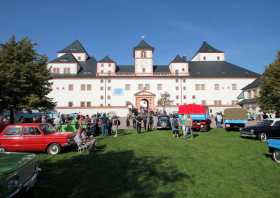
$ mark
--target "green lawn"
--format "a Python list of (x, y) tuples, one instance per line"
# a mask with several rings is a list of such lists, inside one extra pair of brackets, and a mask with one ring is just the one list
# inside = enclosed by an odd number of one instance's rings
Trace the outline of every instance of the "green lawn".
[(215, 129), (207, 133), (201, 133), (192, 140), (176, 139), (171, 136), (169, 131), (158, 131), (141, 134), (137, 134), (133, 131), (128, 131), (116, 138), (112, 137), (98, 138), (97, 151), (94, 155), (85, 153), (69, 152), (63, 153), (56, 156), (50, 156), (46, 154), (39, 154), (39, 160), (42, 171), (38, 184), (34, 187), (34, 196), (42, 198), (95, 197), (142, 197), (216, 197), (280, 197), (280, 166), (273, 162), (269, 156), (265, 155), (267, 149), (265, 144), (255, 140), (239, 138), (239, 133), (233, 132), (226, 132), (221, 129)]

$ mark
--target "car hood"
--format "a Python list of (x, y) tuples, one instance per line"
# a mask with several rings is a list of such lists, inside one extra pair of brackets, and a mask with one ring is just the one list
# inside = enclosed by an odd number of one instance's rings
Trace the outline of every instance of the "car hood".
[(47, 136), (57, 138), (70, 138), (74, 136), (75, 135), (71, 132), (54, 132), (56, 133), (47, 134)]
[(3, 152), (5, 153), (0, 153), (0, 177), (4, 175), (8, 174), (14, 171), (23, 166), (31, 161), (35, 159), (36, 155), (35, 154), (21, 153)]

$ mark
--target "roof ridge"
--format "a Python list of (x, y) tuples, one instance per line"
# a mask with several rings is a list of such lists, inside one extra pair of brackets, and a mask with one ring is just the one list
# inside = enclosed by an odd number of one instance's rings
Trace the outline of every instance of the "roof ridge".
[(141, 40), (134, 48), (134, 50), (139, 49), (149, 49), (153, 51), (154, 51), (154, 47), (153, 47), (149, 44), (143, 39), (141, 39)]
[(87, 52), (79, 40), (75, 40), (63, 49), (57, 52), (58, 53), (84, 53), (88, 54)]

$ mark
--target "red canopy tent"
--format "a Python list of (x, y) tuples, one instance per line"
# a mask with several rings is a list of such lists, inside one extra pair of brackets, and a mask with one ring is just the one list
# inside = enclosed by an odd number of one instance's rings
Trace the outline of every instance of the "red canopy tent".
[(189, 104), (185, 105), (179, 105), (178, 112), (178, 114), (206, 114), (207, 112), (207, 110), (205, 106), (204, 105), (192, 104)]

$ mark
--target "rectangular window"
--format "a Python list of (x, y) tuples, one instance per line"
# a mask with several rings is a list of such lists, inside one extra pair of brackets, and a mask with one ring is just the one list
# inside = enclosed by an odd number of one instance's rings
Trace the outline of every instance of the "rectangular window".
[(68, 86), (68, 90), (71, 91), (73, 91), (74, 87), (74, 85), (73, 84), (69, 84)]
[(237, 84), (232, 84), (232, 90), (237, 90)]
[(91, 102), (89, 100), (87, 103), (87, 107), (91, 107)]
[(73, 107), (73, 102), (71, 101), (68, 102), (68, 107)]
[(179, 87), (177, 85), (175, 89), (178, 90), (179, 90)]
[(214, 100), (214, 105), (220, 106), (221, 104), (222, 106), (222, 101), (220, 100)]
[(179, 96), (177, 94), (176, 99), (179, 99)]
[(107, 96), (107, 99), (110, 100), (111, 98), (111, 96)]
[(87, 84), (87, 89), (89, 92), (92, 88), (91, 84)]
[(108, 85), (107, 90), (109, 90), (110, 92), (111, 88), (110, 85), (109, 87)]
[(186, 88), (187, 87), (183, 86), (183, 90), (186, 90)]
[(195, 84), (195, 90), (205, 90), (206, 88), (205, 89), (205, 84)]
[(125, 90), (130, 90), (130, 84), (125, 84)]
[(201, 104), (206, 105), (206, 100), (202, 100), (201, 103)]
[(219, 84), (215, 84), (214, 86), (214, 90), (220, 90), (220, 88)]
[(100, 99), (103, 100), (104, 98), (104, 96), (100, 96)]
[(70, 68), (64, 68), (64, 74), (70, 74)]
[(80, 102), (80, 107), (85, 107), (85, 102), (83, 101)]
[(101, 91), (105, 89), (104, 88), (102, 85), (100, 88)]
[(85, 87), (86, 88), (85, 84), (81, 84), (81, 91), (85, 91)]
[(206, 84), (201, 84), (201, 90), (206, 90), (205, 85)]
[(138, 84), (138, 90), (142, 90), (143, 88), (143, 84)]
[(183, 98), (186, 99), (187, 98), (184, 94)]
[(145, 89), (148, 90), (150, 89), (150, 84), (145, 84)]
[(162, 90), (162, 84), (157, 84), (157, 90)]

